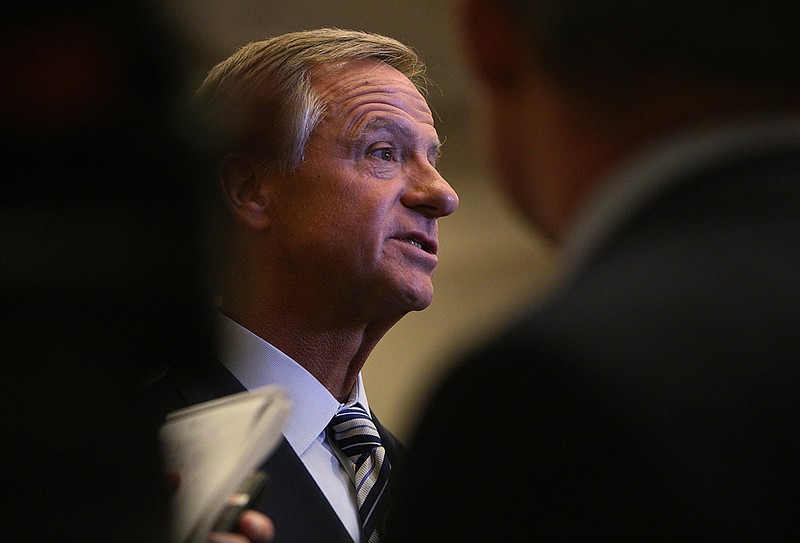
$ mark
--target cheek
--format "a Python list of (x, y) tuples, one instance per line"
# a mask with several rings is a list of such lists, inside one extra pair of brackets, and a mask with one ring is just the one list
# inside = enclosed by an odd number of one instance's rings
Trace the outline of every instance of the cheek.
[(317, 218), (324, 226), (333, 240), (340, 244), (350, 252), (354, 250), (360, 253), (373, 253), (380, 248), (376, 246), (382, 241), (388, 228), (387, 223), (391, 215), (391, 207), (382, 195), (367, 191), (363, 186), (359, 189), (344, 191), (331, 196), (330, 206), (326, 206), (324, 215)]
[(302, 198), (293, 198), (294, 208), (299, 211), (293, 219), (304, 224), (294, 226), (304, 232), (305, 242), (317, 245), (317, 250), (347, 255), (351, 258), (371, 260), (380, 248), (380, 244), (389, 228), (388, 222), (391, 218), (394, 197), (391, 192), (397, 188), (391, 179), (380, 178), (391, 175), (396, 163), (383, 162), (376, 164), (354, 166), (347, 163), (335, 163), (328, 170), (338, 172), (335, 177), (323, 175), (319, 170), (308, 176)]
[(500, 188), (509, 203), (525, 218), (535, 226), (540, 227), (540, 218), (544, 187), (541, 182), (542, 156), (538, 143), (533, 137), (535, 131), (521, 121), (518, 109), (514, 107), (502, 107), (506, 102), (500, 101), (500, 106), (496, 100), (488, 109), (489, 147), (495, 175)]
[(364, 169), (359, 177), (379, 179), (380, 180), (389, 180), (401, 174), (401, 164), (396, 161), (375, 160), (367, 163)]
[(398, 199), (396, 178), (401, 170), (397, 162), (382, 162), (378, 164), (370, 164), (361, 168), (345, 183), (340, 184), (331, 196), (333, 204), (331, 208), (332, 212), (343, 215), (342, 220), (355, 223), (356, 228), (360, 225), (365, 229), (383, 222), (392, 211), (393, 203)]

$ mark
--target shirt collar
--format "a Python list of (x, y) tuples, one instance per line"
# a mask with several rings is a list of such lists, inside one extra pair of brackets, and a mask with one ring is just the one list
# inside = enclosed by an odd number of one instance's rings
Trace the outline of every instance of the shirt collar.
[(217, 320), (218, 339), (217, 356), (220, 361), (248, 390), (267, 385), (279, 385), (283, 387), (292, 401), (292, 409), (283, 434), (297, 454), (301, 455), (326, 428), (331, 419), (342, 406), (360, 403), (365, 409), (369, 410), (361, 374), (358, 375), (357, 381), (346, 404), (342, 404), (308, 371), (280, 350), (223, 314), (218, 313)]

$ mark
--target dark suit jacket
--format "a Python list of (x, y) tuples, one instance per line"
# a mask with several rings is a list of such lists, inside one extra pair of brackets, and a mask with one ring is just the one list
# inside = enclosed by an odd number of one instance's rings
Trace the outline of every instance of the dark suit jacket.
[[(262, 467), (268, 476), (266, 488), (257, 499), (254, 508), (267, 514), (273, 521), (276, 527), (276, 537), (274, 543), (288, 542), (331, 543), (352, 543), (352, 539), (314, 480), (288, 442), (284, 439)], [(145, 389), (137, 400), (141, 413), (146, 413), (154, 427), (162, 422), (166, 414), (175, 409), (243, 391), (244, 387), (226, 368), (215, 360), (197, 367), (187, 368), (173, 368), (163, 377)], [(373, 414), (373, 419), (380, 434), (388, 457), (393, 467), (401, 467), (405, 451), (402, 445), (384, 428)]]
[(800, 149), (750, 155), (685, 180), (635, 215), (570, 283), (504, 333), (464, 360), (433, 396), (411, 445), (389, 529), (390, 541), (660, 541), (791, 541), (799, 538), (800, 394)]

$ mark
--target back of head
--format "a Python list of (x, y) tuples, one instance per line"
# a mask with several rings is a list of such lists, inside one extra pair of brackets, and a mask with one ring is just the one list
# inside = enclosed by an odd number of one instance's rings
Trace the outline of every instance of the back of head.
[(657, 87), (664, 81), (709, 82), (714, 84), (731, 81), (769, 87), (795, 89), (800, 85), (800, 36), (800, 4), (794, 0), (743, 0), (736, 2), (724, 2), (720, 0), (565, 0), (502, 0), (532, 47), (537, 58), (548, 71), (583, 94), (590, 93), (600, 98), (636, 96), (649, 86)]
[(311, 81), (314, 71), (324, 68), (338, 69), (349, 61), (371, 59), (384, 62), (407, 76), (422, 92), (425, 88), (425, 66), (412, 49), (396, 40), (371, 33), (328, 28), (284, 34), (246, 45), (211, 70), (197, 93), (198, 102), (214, 130), (219, 130), (228, 147), (222, 151), (250, 151), (263, 158), (265, 166), (284, 175), (291, 173), (302, 161), (305, 144), (314, 128), (325, 113), (325, 106), (315, 94)]

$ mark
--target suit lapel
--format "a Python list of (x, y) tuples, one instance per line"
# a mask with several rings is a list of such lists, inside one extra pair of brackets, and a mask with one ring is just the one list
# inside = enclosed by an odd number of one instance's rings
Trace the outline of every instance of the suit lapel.
[[(402, 472), (406, 451), (403, 445), (386, 429), (382, 425), (373, 412), (371, 412), (371, 416), (381, 438), (381, 441), (392, 468), (389, 478), (389, 482), (386, 491), (390, 497), (393, 496), (393, 488), (396, 488), (398, 475)], [(391, 509), (391, 502), (383, 501), (382, 507), (376, 513), (378, 517), (378, 522), (377, 526), (379, 533), (386, 534), (388, 533), (387, 523)]]
[(229, 395), (245, 391), (245, 387), (220, 363), (215, 360), (197, 367), (185, 368), (177, 368), (168, 374), (168, 378), (172, 381), (175, 387), (183, 397), (187, 405), (192, 405)]
[(266, 487), (253, 506), (271, 517), (276, 525), (277, 535), (274, 543), (289, 541), (304, 541), (324, 543), (352, 543), (352, 540), (335, 512), (288, 442), (284, 439), (263, 466), (268, 476)]
[(405, 447), (400, 443), (398, 439), (385, 428), (382, 425), (373, 412), (371, 412), (371, 416), (381, 438), (382, 444), (386, 450), (386, 453), (393, 467), (399, 467), (402, 463), (404, 459), (406, 451)]

